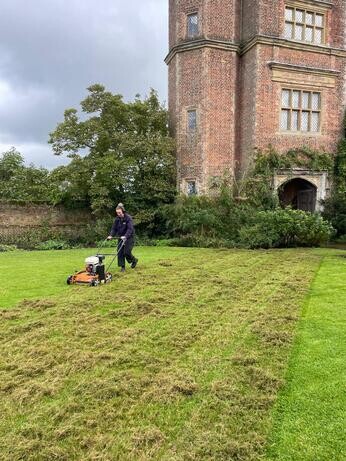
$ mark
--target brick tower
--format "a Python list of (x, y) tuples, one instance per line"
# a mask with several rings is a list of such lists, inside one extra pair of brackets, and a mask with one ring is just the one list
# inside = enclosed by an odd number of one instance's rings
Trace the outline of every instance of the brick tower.
[[(245, 171), (256, 148), (265, 148), (270, 145), (282, 152), (292, 148), (307, 146), (319, 150), (334, 152), (343, 130), (343, 117), (346, 105), (346, 0), (169, 0), (169, 53), (166, 59), (169, 69), (169, 106), (171, 130), (177, 145), (178, 184), (181, 191), (187, 193), (208, 193), (210, 187), (217, 184), (222, 175)], [(297, 179), (308, 182), (314, 190), (316, 202), (324, 198), (327, 187), (326, 176), (321, 173), (296, 171)], [(278, 172), (275, 184), (277, 188), (286, 182), (285, 172)]]

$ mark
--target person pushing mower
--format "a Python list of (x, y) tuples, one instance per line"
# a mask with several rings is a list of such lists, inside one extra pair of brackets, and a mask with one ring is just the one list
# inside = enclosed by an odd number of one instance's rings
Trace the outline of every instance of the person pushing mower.
[(116, 208), (116, 217), (107, 240), (110, 240), (114, 238), (118, 238), (118, 265), (121, 269), (121, 273), (125, 271), (125, 258), (131, 266), (131, 268), (135, 268), (139, 260), (132, 254), (132, 250), (134, 246), (134, 239), (135, 233), (132, 218), (129, 214), (125, 212), (124, 204), (119, 203)]

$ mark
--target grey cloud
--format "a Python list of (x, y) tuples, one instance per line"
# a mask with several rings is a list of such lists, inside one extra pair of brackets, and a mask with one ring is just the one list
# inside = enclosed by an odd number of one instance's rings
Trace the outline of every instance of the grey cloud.
[(167, 72), (163, 59), (167, 50), (167, 0), (76, 0), (33, 0), (29, 2), (22, 0), (2, 0), (0, 19), (0, 96), (7, 90), (4, 98), (0, 99), (0, 139), (7, 143), (23, 145), (45, 143), (49, 133), (62, 118), (64, 109), (78, 104), (86, 95), (86, 87), (93, 83), (103, 83), (110, 90), (124, 94), (126, 99), (132, 99), (136, 93), (146, 94), (151, 86), (157, 89), (162, 100), (166, 100)]

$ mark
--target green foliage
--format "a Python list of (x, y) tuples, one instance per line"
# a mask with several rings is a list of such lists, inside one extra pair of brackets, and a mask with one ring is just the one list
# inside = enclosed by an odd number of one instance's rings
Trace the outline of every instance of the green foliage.
[[(57, 198), (65, 203), (76, 201), (90, 206), (95, 214), (101, 215), (112, 210), (115, 204), (121, 201), (137, 216), (138, 223), (146, 226), (152, 222), (152, 215), (158, 207), (173, 200), (175, 193), (175, 159), (173, 153), (173, 142), (168, 133), (167, 111), (160, 103), (156, 93), (152, 90), (147, 98), (141, 100), (138, 96), (133, 102), (125, 103), (120, 95), (109, 93), (102, 85), (94, 85), (88, 88), (89, 94), (80, 104), (85, 115), (80, 119), (75, 109), (65, 110), (65, 118), (50, 135), (50, 142), (56, 155), (66, 154), (72, 158), (71, 163), (55, 172), (54, 177), (63, 186)], [(86, 149), (87, 155), (81, 155)]]
[(340, 236), (336, 239), (336, 243), (342, 244), (346, 244), (346, 234), (344, 234)]
[(313, 246), (318, 245), (328, 240), (332, 234), (332, 226), (322, 219), (320, 215), (289, 209), (283, 209), (279, 207), (278, 200), (273, 194), (269, 182), (255, 176), (236, 182), (232, 186), (225, 184), (221, 189), (221, 193), (212, 197), (200, 196), (189, 197), (185, 196), (179, 197), (174, 205), (166, 207), (163, 211), (169, 231), (167, 235), (173, 238), (173, 242), (180, 246), (213, 247), (231, 247), (264, 248), (298, 246)]
[(60, 240), (55, 240), (51, 239), (40, 243), (36, 245), (35, 249), (40, 250), (65, 250), (70, 248), (70, 246), (66, 241)]
[(98, 249), (107, 248), (117, 248), (118, 244), (118, 239), (115, 239), (109, 240), (102, 239), (97, 241), (96, 240), (95, 244)]
[(282, 169), (303, 168), (316, 171), (327, 171), (332, 172), (334, 163), (333, 155), (329, 153), (317, 151), (311, 149), (307, 147), (292, 149), (283, 154), (278, 152), (270, 146), (267, 150), (257, 151), (255, 158), (252, 175), (267, 175), (271, 176), (275, 170)]
[(337, 231), (338, 236), (346, 234), (346, 194), (336, 189), (333, 192), (331, 197), (326, 200), (325, 204), (324, 217), (330, 221)]
[(19, 248), (28, 250), (39, 249), (54, 249), (53, 247), (49, 248), (50, 245), (54, 246), (56, 243), (57, 249), (60, 249), (62, 241), (67, 248), (78, 245), (84, 236), (83, 228), (73, 226), (73, 227), (54, 228), (45, 224), (38, 227), (26, 227), (20, 228), (2, 229), (0, 233), (0, 245), (14, 245)]
[(6, 252), (13, 251), (17, 250), (17, 249), (16, 245), (10, 245), (0, 244), (0, 252)]
[[(232, 180), (224, 179), (219, 193), (212, 196), (179, 196), (174, 205), (167, 206), (161, 211), (166, 220), (166, 225), (169, 230), (167, 235), (179, 238), (181, 242), (195, 241), (194, 246), (212, 246), (210, 242), (214, 241), (216, 246), (230, 246), (238, 240), (239, 229), (250, 221), (254, 213), (259, 210), (274, 209), (278, 206), (278, 199), (271, 189), (269, 182), (260, 177), (248, 177), (242, 180)], [(217, 239), (219, 243), (214, 240)]]
[(43, 168), (37, 168), (32, 165), (25, 167), (22, 155), (13, 148), (8, 151), (0, 155), (0, 200), (13, 200), (26, 203), (31, 202), (50, 201), (50, 197), (55, 193), (56, 186), (51, 180), (50, 174), (48, 170)]
[(305, 246), (318, 246), (328, 241), (333, 234), (333, 229), (330, 223), (326, 221), (318, 214), (309, 213), (299, 210), (294, 210), (289, 208), (279, 209), (274, 210), (258, 212), (254, 219), (254, 223), (248, 226), (244, 226), (239, 233), (239, 239), (241, 244), (248, 248), (269, 248), (282, 247)]
[(340, 236), (346, 234), (346, 139), (344, 139), (340, 142), (335, 161), (333, 183), (333, 185), (331, 197), (326, 200), (325, 205), (324, 215), (326, 219), (330, 220), (337, 231), (337, 235)]
[(13, 147), (9, 151), (5, 152), (1, 155), (0, 162), (0, 181), (3, 182), (9, 181), (13, 177), (20, 171), (24, 168), (24, 160), (20, 153)]

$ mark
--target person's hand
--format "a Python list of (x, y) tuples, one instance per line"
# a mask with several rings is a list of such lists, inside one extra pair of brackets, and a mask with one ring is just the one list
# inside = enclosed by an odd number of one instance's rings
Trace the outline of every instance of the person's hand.
[(107, 240), (112, 240), (113, 237), (110, 235), (107, 237)]
[(126, 236), (122, 236), (121, 239), (121, 241), (122, 239), (125, 244), (126, 240)]

